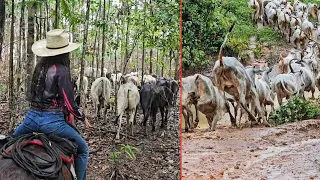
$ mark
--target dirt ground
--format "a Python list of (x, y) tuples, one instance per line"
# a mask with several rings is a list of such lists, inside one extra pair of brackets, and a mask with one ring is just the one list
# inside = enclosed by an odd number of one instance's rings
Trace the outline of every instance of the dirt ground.
[[(151, 131), (151, 126), (148, 121), (148, 136), (143, 136), (143, 129), (141, 124), (143, 116), (141, 108), (137, 114), (137, 124), (135, 127), (135, 133), (132, 139), (128, 138), (126, 142), (125, 141), (124, 136), (121, 136), (121, 141), (118, 145), (114, 142), (115, 134), (117, 127), (113, 122), (104, 123), (102, 119), (95, 122), (91, 105), (89, 105), (87, 116), (94, 127), (86, 131), (82, 122), (78, 122), (77, 125), (82, 135), (88, 144), (90, 149), (89, 160), (87, 170), (87, 180), (100, 180), (109, 179), (113, 165), (109, 159), (110, 152), (115, 151), (119, 151), (120, 144), (128, 144), (137, 148), (140, 150), (136, 155), (136, 159), (134, 160), (124, 159), (120, 161), (119, 170), (124, 179), (134, 179), (141, 180), (158, 179), (175, 180), (180, 178), (180, 160), (179, 156), (180, 146), (179, 134), (180, 130), (179, 123), (179, 108), (175, 107), (170, 111), (167, 129), (160, 129), (160, 124), (161, 118), (160, 113), (158, 113), (155, 133)], [(2, 117), (0, 120), (0, 134), (6, 134), (9, 126), (9, 112), (7, 106), (7, 102), (2, 102), (0, 105), (0, 113)], [(113, 111), (107, 114), (110, 120), (114, 121)], [(124, 119), (121, 132), (125, 134), (126, 123)], [(24, 111), (16, 118), (23, 119)]]
[(197, 130), (193, 133), (183, 133), (182, 167), (183, 179), (187, 180), (208, 179), (303, 179), (320, 179), (320, 158), (319, 154), (320, 146), (320, 120), (308, 120), (304, 121), (270, 128), (261, 127), (238, 129), (227, 127), (220, 127), (214, 132), (202, 132), (202, 130)]

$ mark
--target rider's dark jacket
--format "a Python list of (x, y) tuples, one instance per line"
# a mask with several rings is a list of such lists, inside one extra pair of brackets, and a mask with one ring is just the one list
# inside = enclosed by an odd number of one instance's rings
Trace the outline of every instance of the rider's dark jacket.
[(31, 101), (31, 107), (35, 109), (50, 110), (62, 110), (65, 106), (68, 111), (72, 114), (78, 119), (83, 121), (85, 120), (85, 116), (80, 110), (74, 99), (74, 93), (71, 81), (70, 69), (65, 66), (60, 64), (57, 64), (50, 67), (47, 72), (45, 82), (45, 88), (42, 97), (34, 97)]

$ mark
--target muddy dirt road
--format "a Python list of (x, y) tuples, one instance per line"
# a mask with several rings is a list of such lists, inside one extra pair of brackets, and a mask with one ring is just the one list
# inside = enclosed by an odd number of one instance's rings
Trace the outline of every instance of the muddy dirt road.
[(220, 127), (214, 132), (201, 132), (204, 130), (197, 130), (193, 133), (183, 133), (182, 167), (183, 179), (187, 180), (206, 179), (320, 179), (320, 157), (319, 153), (320, 149), (320, 120), (308, 120), (300, 122), (270, 128), (260, 127), (240, 129), (235, 129), (228, 127)]
[[(212, 132), (204, 132), (208, 127), (207, 120), (203, 114), (199, 112), (199, 117), (200, 121), (197, 128), (192, 132), (182, 134), (182, 179), (186, 180), (219, 179), (227, 180), (230, 179), (252, 180), (261, 179), (265, 180), (270, 179), (284, 180), (293, 179), (320, 179), (320, 120), (310, 120), (268, 128), (260, 125), (255, 125), (254, 128), (249, 128), (249, 124), (242, 117), (241, 123), (242, 129), (236, 128), (232, 128), (228, 114), (225, 114), (222, 119), (218, 122), (216, 131)], [(306, 98), (310, 98), (312, 93), (305, 93)], [(277, 99), (275, 99), (275, 108), (279, 107)], [(315, 96), (318, 97), (320, 93), (316, 90)], [(202, 74), (209, 75), (205, 70)], [(270, 107), (266, 107), (269, 113)], [(184, 120), (182, 120), (183, 124), (184, 129)]]
[[(187, 180), (208, 179), (249, 179), (271, 179), (283, 180), (294, 179), (320, 179), (320, 120), (310, 120), (283, 125), (269, 128), (259, 125), (255, 125), (254, 128), (249, 128), (249, 123), (243, 125), (244, 129), (232, 128), (229, 118), (227, 114), (218, 123), (216, 131), (212, 132), (204, 132), (208, 125), (205, 118), (201, 113), (199, 125), (192, 133), (183, 133), (182, 138), (182, 169), (183, 179)], [(307, 98), (311, 97), (311, 93), (306, 93)], [(320, 91), (316, 91), (316, 98)], [(276, 109), (279, 105), (276, 102)]]

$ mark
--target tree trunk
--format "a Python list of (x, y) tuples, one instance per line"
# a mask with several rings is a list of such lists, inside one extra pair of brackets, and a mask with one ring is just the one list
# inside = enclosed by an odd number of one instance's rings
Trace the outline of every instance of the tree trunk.
[[(117, 116), (117, 92), (118, 94), (117, 89), (117, 83), (114, 83), (114, 87), (115, 91), (114, 89), (115, 95), (115, 108), (114, 115)], [(115, 57), (114, 62), (115, 60), (114, 66), (114, 70), (116, 74), (116, 80), (117, 78), (117, 50), (115, 49), (114, 55)]]
[(47, 32), (50, 31), (50, 23), (49, 12), (49, 8), (50, 8), (48, 3), (46, 0), (46, 10), (47, 24), (47, 29), (46, 30)]
[(27, 47), (27, 64), (26, 66), (27, 70), (26, 79), (25, 86), (26, 84), (26, 89), (29, 90), (30, 83), (32, 79), (32, 75), (35, 63), (35, 57), (31, 49), (32, 45), (34, 42), (34, 34), (35, 32), (34, 21), (36, 10), (36, 3), (34, 3), (29, 6), (28, 15), (28, 28)]
[[(100, 41), (101, 43), (100, 38), (101, 34), (100, 33), (100, 27), (98, 30), (98, 49), (96, 50), (98, 50), (96, 54), (96, 69), (98, 70), (99, 68), (99, 63), (100, 57), (99, 59), (100, 55), (100, 43), (101, 45)], [(98, 71), (97, 71), (96, 72), (95, 77), (99, 76), (98, 75)]]
[(145, 54), (145, 28), (146, 20), (145, 22), (146, 12), (146, 0), (144, 2), (144, 9), (143, 24), (143, 32), (142, 47), (142, 63), (141, 67), (142, 69), (141, 84), (143, 87), (144, 83), (143, 77), (144, 75), (144, 70)]
[[(105, 32), (107, 31), (108, 27), (109, 26), (105, 24), (103, 25), (102, 36), (102, 50), (101, 67), (101, 77), (103, 77), (104, 62), (105, 58)], [(105, 18), (106, 14), (105, 13), (106, 9), (106, 5), (105, 1), (107, 0), (104, 0), (103, 11), (103, 22), (104, 22), (108, 21), (109, 17), (110, 8), (111, 0), (108, 1), (108, 9), (107, 18)]]
[[(36, 36), (36, 41), (40, 40), (39, 39), (39, 35), (40, 37), (39, 33), (40, 29), (39, 22), (39, 18), (35, 17), (36, 29), (36, 33), (37, 31), (35, 38)], [(36, 16), (39, 16), (37, 14), (37, 10), (36, 12)]]
[(45, 9), (43, 11), (45, 12), (42, 13), (43, 15), (46, 19), (43, 19), (43, 28), (42, 37), (44, 40), (47, 28), (47, 18), (48, 19), (46, 11), (47, 11), (47, 1), (45, 4), (45, 7), (42, 7)]
[(126, 72), (126, 67), (128, 62), (130, 58), (129, 59), (128, 49), (129, 29), (130, 21), (129, 17), (130, 13), (129, 3), (127, 3), (127, 18), (126, 16), (127, 24), (126, 30), (125, 43), (125, 59), (124, 57), (125, 62), (123, 63), (125, 63), (123, 69), (123, 73), (121, 74), (125, 74)]
[(156, 75), (159, 75), (160, 74), (159, 70), (160, 72), (159, 67), (159, 51), (160, 50), (156, 49)]
[[(96, 31), (93, 45), (92, 60), (92, 62), (91, 67), (94, 68), (95, 57), (96, 49), (96, 45), (98, 33), (98, 31)], [(98, 9), (100, 10), (97, 12), (95, 20), (97, 21), (98, 19), (101, 8)], [(92, 71), (92, 75), (90, 76), (94, 77), (94, 71)], [(101, 0), (100, 0), (99, 7), (102, 7), (101, 6)], [(92, 14), (92, 20), (93, 18), (93, 12)]]
[(153, 64), (152, 60), (153, 62), (152, 58), (153, 54), (153, 50), (154, 49), (150, 48), (150, 53), (149, 54), (150, 58), (149, 71), (150, 76), (153, 72)]
[[(179, 80), (180, 74), (180, 70), (181, 66), (179, 62), (180, 62), (179, 56), (176, 57), (174, 51), (173, 53), (173, 57), (175, 60), (175, 78), (173, 79), (178, 80)], [(180, 56), (182, 56), (181, 54)]]
[[(150, 76), (153, 72), (153, 63), (152, 58), (153, 50), (151, 45), (150, 52), (150, 57), (149, 72)], [(152, 0), (149, 1), (150, 7), (150, 17), (151, 19), (153, 15), (152, 4)], [(151, 42), (152, 40), (151, 44), (152, 44), (154, 36), (154, 33), (151, 38)]]
[(2, 61), (2, 49), (4, 37), (5, 30), (4, 32), (5, 18), (5, 0), (0, 0), (0, 61)]
[(22, 63), (25, 62), (25, 17), (24, 19), (25, 12), (24, 14), (25, 6), (25, 0), (22, 0), (21, 8), (20, 25), (19, 37), (18, 50), (18, 66), (16, 74), (18, 75), (17, 78), (17, 86), (16, 91), (18, 91), (20, 90), (21, 82), (21, 76), (22, 72), (21, 71), (22, 67)]
[(87, 7), (86, 14), (85, 29), (83, 43), (83, 50), (81, 60), (80, 78), (80, 83), (79, 81), (80, 87), (80, 104), (82, 104), (83, 109), (85, 106), (85, 99), (83, 85), (82, 86), (83, 82), (84, 69), (85, 61), (85, 55), (87, 52), (87, 43), (88, 29), (89, 23), (90, 5), (90, 0), (87, 0)]
[[(118, 46), (119, 44), (119, 39), (117, 38), (116, 43), (117, 44), (115, 50), (115, 60), (114, 67), (116, 75), (116, 79), (118, 78), (117, 75), (118, 75), (117, 70), (117, 49), (120, 46)], [(118, 95), (117, 83), (114, 83), (115, 87), (114, 86), (115, 92), (115, 116), (118, 115), (117, 112), (117, 93)], [(116, 37), (118, 37), (119, 37), (119, 25), (116, 25)], [(117, 17), (118, 23), (119, 21), (119, 14), (118, 12)], [(121, 52), (121, 49), (120, 50)]]
[(14, 3), (15, 5), (14, 0), (12, 0), (11, 19), (11, 27), (10, 46), (10, 53), (9, 72), (9, 105), (10, 113), (9, 120), (10, 118), (9, 132), (11, 132), (14, 126), (15, 122), (14, 113), (15, 115), (14, 108), (14, 95), (13, 90), (14, 92), (14, 85), (13, 87), (14, 82), (13, 75), (13, 60), (14, 42)]
[(162, 52), (161, 65), (161, 76), (164, 77), (164, 62), (165, 64), (164, 52)]
[(59, 11), (60, 1), (58, 0), (56, 0), (55, 9), (55, 23), (54, 28), (57, 29), (59, 28)]
[[(104, 58), (105, 54), (105, 26), (107, 25), (103, 24), (102, 31), (102, 50), (101, 65), (101, 77), (103, 76), (104, 60), (105, 56)], [(103, 3), (103, 15), (102, 19), (103, 23), (107, 22), (105, 20), (106, 2), (106, 0), (104, 0)]]
[(42, 21), (43, 23), (43, 15), (42, 4), (39, 4), (39, 8), (40, 14), (39, 12), (40, 17), (39, 22), (40, 20), (39, 25), (39, 29), (38, 33), (39, 35), (39, 39), (42, 39), (42, 33), (43, 29), (42, 31), (43, 25)]
[(172, 78), (172, 49), (170, 49), (169, 56), (169, 77)]

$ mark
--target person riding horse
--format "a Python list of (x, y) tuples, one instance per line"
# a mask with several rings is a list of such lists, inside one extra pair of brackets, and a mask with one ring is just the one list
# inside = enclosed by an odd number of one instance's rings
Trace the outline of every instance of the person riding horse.
[(69, 113), (70, 113), (79, 120), (84, 121), (86, 128), (92, 127), (91, 125), (74, 100), (74, 93), (71, 81), (70, 68), (70, 60), (69, 53), (79, 47), (80, 45), (76, 43), (72, 43), (68, 41), (68, 35), (63, 29), (55, 29), (46, 33), (46, 39), (35, 42), (32, 46), (33, 53), (41, 58), (37, 63), (32, 77), (32, 81), (28, 89), (27, 96), (27, 100), (31, 103), (31, 107), (27, 113), (23, 123), (19, 125), (13, 134), (15, 136), (34, 132), (38, 132), (46, 134), (52, 134), (60, 137), (73, 139), (77, 145), (77, 156), (75, 160), (75, 169), (78, 180), (86, 180), (86, 168), (88, 160), (89, 150), (88, 146), (85, 141), (76, 130), (67, 123), (63, 112), (63, 108), (66, 107)]

